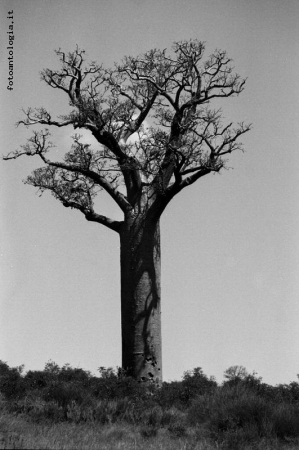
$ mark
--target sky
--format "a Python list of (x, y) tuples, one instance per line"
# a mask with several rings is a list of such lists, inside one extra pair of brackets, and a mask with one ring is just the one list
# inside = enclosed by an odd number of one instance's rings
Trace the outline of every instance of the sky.
[[(245, 151), (232, 154), (228, 164), (229, 170), (202, 178), (173, 199), (161, 217), (162, 273), (162, 340), (164, 381), (179, 380), (185, 371), (198, 367), (221, 383), (226, 368), (235, 365), (244, 366), (251, 374), (254, 370), (266, 383), (275, 385), (295, 381), (299, 372), (299, 125), (299, 41), (298, 37), (299, 4), (298, 0), (147, 0), (90, 0), (84, 1), (2, 0), (0, 4), (1, 28), (0, 109), (1, 156), (20, 147), (30, 136), (32, 130), (14, 124), (23, 117), (22, 108), (43, 106), (55, 115), (68, 112), (67, 98), (41, 81), (39, 73), (42, 69), (60, 67), (54, 49), (74, 50), (77, 44), (86, 50), (87, 57), (109, 67), (127, 55), (135, 56), (153, 48), (170, 48), (174, 41), (195, 38), (206, 42), (206, 58), (215, 48), (225, 50), (233, 60), (236, 72), (247, 79), (245, 90), (239, 97), (222, 100), (224, 121), (253, 123), (253, 129), (242, 137)], [(0, 161), (0, 260), (1, 268), (0, 291), (0, 359), (12, 366), (25, 365), (25, 370), (41, 370), (50, 359), (61, 366), (68, 363), (96, 374), (99, 367), (116, 367), (121, 365), (119, 242), (117, 234), (101, 225), (87, 222), (80, 212), (65, 208), (48, 193), (39, 198), (34, 187), (21, 182), (41, 163), (33, 158), (24, 157), (11, 161)], [(105, 194), (99, 197), (97, 212), (121, 220), (123, 215)], [(53, 130), (53, 140), (61, 152), (68, 151), (74, 129)], [(9, 90), (9, 26), (12, 21), (8, 13), (13, 10), (13, 90)]]

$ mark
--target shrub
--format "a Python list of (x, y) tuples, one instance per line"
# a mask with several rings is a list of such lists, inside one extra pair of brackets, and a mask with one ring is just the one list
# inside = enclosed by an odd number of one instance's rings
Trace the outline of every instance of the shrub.
[(54, 380), (53, 375), (44, 371), (28, 371), (24, 378), (24, 383), (27, 391), (30, 390), (42, 389), (50, 385)]
[(176, 438), (183, 437), (187, 436), (187, 428), (182, 424), (171, 424), (168, 428), (168, 430), (172, 436)]
[(119, 420), (126, 420), (130, 417), (134, 422), (134, 414), (132, 414), (132, 411), (128, 411), (131, 409), (131, 405), (128, 399), (121, 399), (117, 400), (102, 400), (97, 402), (95, 406), (93, 414), (94, 414), (94, 419), (99, 422), (103, 424), (108, 423), (113, 423)]
[(83, 402), (85, 391), (74, 383), (61, 382), (53, 384), (46, 389), (43, 396), (46, 401), (53, 401), (57, 403), (63, 410), (65, 419), (67, 419), (67, 415), (68, 407), (73, 402), (80, 404)]
[(260, 440), (260, 438), (255, 425), (253, 424), (248, 425), (244, 428), (240, 428), (236, 430), (227, 430), (223, 435), (219, 436), (219, 441), (222, 450), (244, 450), (245, 448), (249, 450), (257, 448), (255, 444), (257, 444)]
[(211, 393), (217, 386), (217, 384), (213, 378), (208, 378), (203, 372), (201, 368), (195, 368), (195, 369), (185, 372), (183, 376), (183, 380), (180, 382), (176, 381), (168, 383), (163, 383), (161, 389), (157, 390), (154, 397), (155, 399), (162, 407), (167, 408), (174, 406), (180, 409), (184, 409), (188, 408), (194, 398), (205, 393)]
[(25, 394), (25, 388), (22, 376), (21, 376), (24, 366), (14, 367), (16, 368), (11, 368), (4, 362), (0, 360), (0, 392), (8, 399), (15, 399), (22, 398)]
[(183, 378), (182, 385), (186, 392), (188, 399), (192, 399), (199, 395), (210, 393), (217, 387), (217, 383), (213, 377), (209, 378), (205, 375), (200, 367), (197, 367), (190, 371), (184, 372)]
[(42, 389), (51, 385), (56, 384), (70, 383), (70, 384), (82, 387), (88, 387), (90, 379), (92, 378), (89, 372), (79, 368), (72, 368), (69, 364), (65, 364), (61, 369), (55, 362), (49, 361), (51, 362), (46, 363), (44, 371), (30, 371), (25, 375), (24, 380), (26, 384), (26, 389)]
[[(66, 413), (67, 419), (73, 422), (77, 423), (81, 422), (82, 419), (83, 421), (83, 412), (82, 405), (78, 405), (73, 399), (67, 406), (67, 411)], [(93, 418), (93, 413), (92, 416)]]
[(174, 381), (169, 383), (168, 382), (164, 382), (159, 390), (155, 393), (154, 398), (157, 403), (163, 408), (167, 408), (176, 407), (181, 409), (185, 407), (186, 397), (184, 389), (181, 382)]
[(259, 439), (263, 437), (268, 438), (272, 437), (282, 439), (295, 438), (299, 437), (299, 407), (295, 405), (284, 403), (280, 404), (276, 402), (267, 400), (243, 385), (238, 384), (234, 386), (227, 386), (218, 388), (213, 395), (207, 395), (199, 396), (192, 404), (188, 411), (188, 421), (193, 426), (197, 426), (201, 424), (207, 425), (214, 439), (225, 442), (224, 448), (232, 449), (243, 448), (244, 442), (251, 442)]
[(224, 373), (224, 378), (226, 379), (223, 383), (223, 387), (227, 386), (231, 387), (238, 386), (238, 385), (254, 391), (258, 393), (261, 389), (262, 383), (262, 378), (257, 376), (256, 371), (251, 374), (242, 366), (236, 366), (238, 365), (229, 367)]
[(199, 396), (192, 404), (188, 412), (188, 419), (191, 424), (200, 424), (208, 421), (211, 429), (216, 433), (229, 430), (234, 430), (238, 428), (242, 428), (248, 424), (256, 424), (260, 429), (268, 412), (268, 406), (266, 401), (250, 391), (242, 387), (234, 387), (218, 388), (213, 395), (207, 395)]
[[(67, 364), (61, 368), (51, 361), (46, 364), (44, 371), (30, 371), (23, 377), (22, 367), (11, 368), (5, 363), (0, 361), (0, 396), (3, 407), (9, 412), (26, 414), (31, 420), (38, 422), (60, 422), (65, 420), (76, 423), (83, 422), (109, 424), (124, 422), (140, 427), (140, 434), (146, 438), (156, 436), (159, 428), (166, 427), (171, 437), (183, 437), (187, 435), (196, 442), (201, 439), (214, 440), (221, 449), (234, 450), (258, 447), (263, 440), (290, 440), (299, 438), (299, 384), (295, 382), (274, 387), (263, 383), (255, 374), (250, 375), (242, 366), (234, 366), (226, 371), (226, 381), (219, 387), (213, 378), (208, 378), (199, 367), (184, 373), (183, 380), (163, 384), (161, 388), (137, 382), (120, 370), (100, 368), (100, 377), (95, 377), (81, 369), (74, 369)], [(188, 425), (194, 428), (188, 431)]]
[(161, 426), (173, 425), (177, 424), (181, 424), (185, 422), (186, 416), (186, 414), (178, 409), (174, 407), (172, 407), (167, 409), (163, 409), (163, 415), (161, 421)]
[(57, 380), (61, 382), (70, 383), (86, 387), (88, 387), (91, 376), (90, 372), (84, 370), (80, 368), (72, 368), (69, 364), (65, 364), (59, 371), (57, 375)]
[(152, 426), (153, 427), (160, 427), (163, 417), (163, 411), (161, 407), (157, 405), (148, 409), (145, 409), (142, 414), (142, 422), (146, 425)]
[(285, 384), (281, 384), (277, 386), (273, 387), (271, 385), (271, 390), (272, 398), (277, 401), (282, 402), (286, 402), (294, 404), (299, 404), (299, 383), (297, 382), (291, 382), (289, 385)]
[(118, 370), (118, 373), (111, 368), (105, 369), (103, 367), (99, 368), (101, 376), (100, 378), (92, 377), (89, 382), (90, 389), (93, 395), (98, 398), (105, 399), (117, 399), (129, 397), (136, 400), (140, 399), (144, 399), (148, 396), (147, 389), (144, 385), (140, 383), (136, 380), (131, 377), (126, 376), (122, 371)]
[(40, 423), (49, 421), (55, 423), (63, 421), (65, 417), (64, 413), (63, 408), (58, 405), (54, 400), (49, 402), (44, 402), (36, 403), (30, 411), (29, 410), (28, 416), (33, 420)]
[(299, 437), (299, 408), (296, 406), (284, 403), (273, 407), (271, 417), (271, 423), (273, 431), (277, 436), (278, 438), (282, 439)]
[(151, 438), (157, 436), (158, 431), (157, 428), (150, 426), (143, 426), (140, 430), (141, 436), (144, 438)]
[(31, 393), (18, 402), (10, 403), (10, 411), (16, 413), (21, 413), (25, 414), (32, 420), (39, 423), (44, 422), (60, 422), (64, 420), (63, 408), (58, 405), (57, 402), (53, 401), (46, 402), (36, 391), (33, 395)]

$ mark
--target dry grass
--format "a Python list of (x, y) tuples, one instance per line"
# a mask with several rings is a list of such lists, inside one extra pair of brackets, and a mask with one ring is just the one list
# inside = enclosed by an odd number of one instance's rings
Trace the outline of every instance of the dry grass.
[[(219, 443), (217, 445), (204, 436), (204, 430), (198, 429), (188, 429), (186, 435), (182, 437), (178, 437), (167, 429), (158, 428), (155, 436), (145, 437), (140, 426), (119, 423), (110, 425), (62, 423), (49, 425), (33, 423), (28, 421), (21, 415), (15, 416), (3, 411), (0, 415), (0, 449), (37, 449), (60, 450), (134, 450), (218, 450), (222, 449), (233, 450)], [(276, 441), (269, 442), (265, 440), (257, 443), (240, 448), (240, 450), (298, 450), (298, 444), (283, 444)]]
[(248, 450), (299, 450), (299, 383), (274, 388), (260, 383), (259, 379), (251, 378), (218, 386), (204, 375), (200, 369), (185, 373), (182, 382), (166, 383), (161, 389), (149, 391), (132, 379), (119, 376), (107, 369), (99, 379), (90, 376), (82, 370), (73, 369), (67, 366), (55, 371), (29, 372), (24, 376), (2, 363), (2, 374), (0, 378), (0, 449), (99, 450)]
[(2, 414), (0, 418), (0, 449), (38, 449), (61, 450), (71, 450), (75, 449), (86, 450), (170, 450), (186, 449), (209, 450), (214, 450), (213, 446), (203, 442), (196, 445), (191, 435), (193, 443), (192, 448), (188, 438), (173, 439), (167, 430), (162, 429), (158, 430), (156, 436), (148, 438), (142, 436), (140, 428), (132, 425), (124, 424), (101, 425), (63, 423), (59, 424), (47, 425), (37, 424), (28, 422), (21, 416), (15, 417), (9, 414)]

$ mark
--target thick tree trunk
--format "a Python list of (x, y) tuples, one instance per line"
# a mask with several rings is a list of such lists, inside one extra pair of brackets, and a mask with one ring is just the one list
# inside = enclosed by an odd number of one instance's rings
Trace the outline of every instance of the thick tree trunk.
[(160, 299), (161, 295), (160, 280), (161, 269), (160, 260), (160, 233), (159, 222), (147, 219), (144, 215), (127, 218), (120, 231), (121, 255), (121, 311), (122, 333), (122, 365), (128, 374), (141, 381), (151, 381), (161, 385), (162, 379), (161, 318)]

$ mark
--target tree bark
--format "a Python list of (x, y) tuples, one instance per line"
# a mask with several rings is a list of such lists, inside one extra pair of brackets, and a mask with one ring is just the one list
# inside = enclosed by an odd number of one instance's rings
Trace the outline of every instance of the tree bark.
[(159, 221), (147, 218), (145, 214), (127, 216), (120, 230), (121, 264), (121, 313), (122, 335), (122, 366), (128, 374), (141, 381), (162, 384), (162, 360), (161, 337), (161, 291), (160, 232)]

